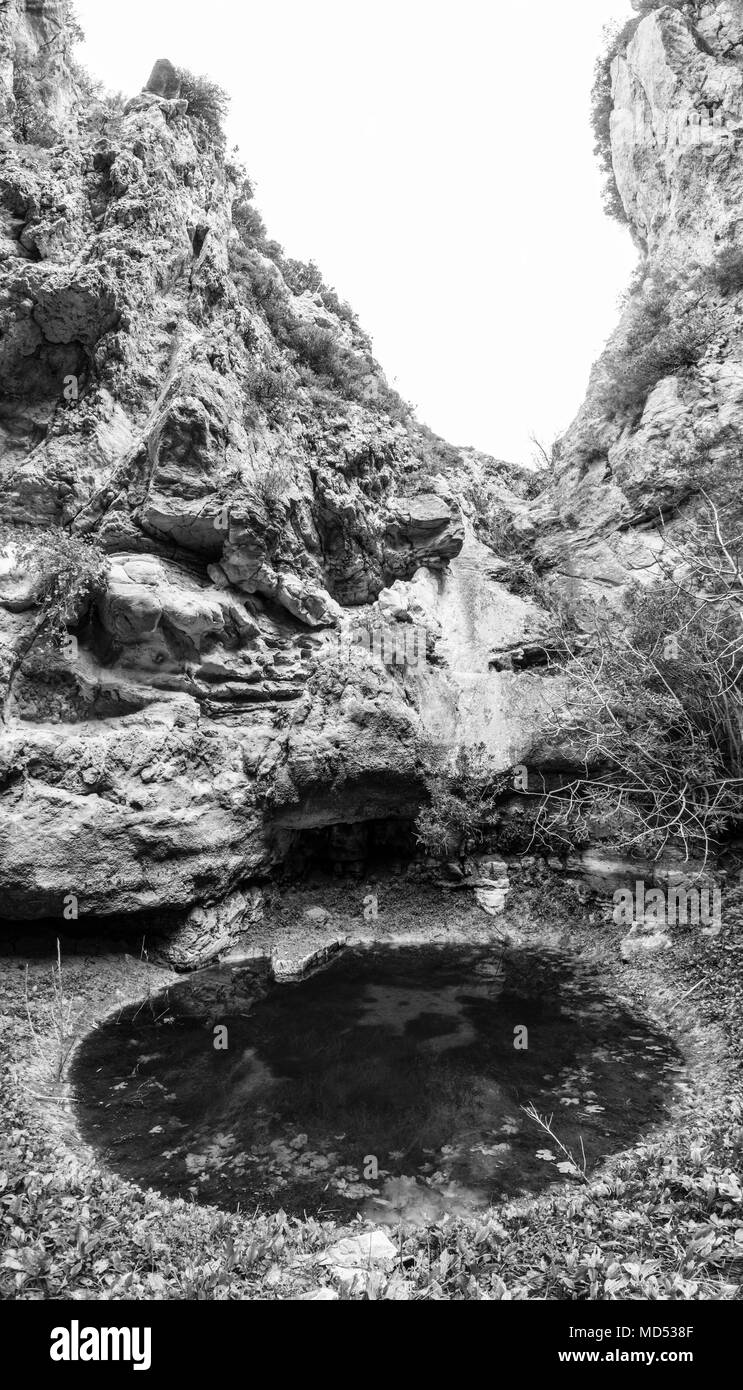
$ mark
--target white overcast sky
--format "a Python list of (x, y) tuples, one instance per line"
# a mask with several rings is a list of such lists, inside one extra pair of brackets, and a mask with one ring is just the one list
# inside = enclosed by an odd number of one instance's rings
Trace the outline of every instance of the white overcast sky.
[(548, 442), (568, 425), (582, 398), (590, 367), (617, 318), (617, 300), (637, 259), (628, 233), (603, 214), (589, 118), (592, 73), (605, 22), (631, 15), (630, 0), (529, 0), (529, 4), (486, 0), (137, 0), (118, 7), (96, 0), (75, 0), (87, 40), (78, 56), (107, 87), (132, 95), (145, 84), (155, 58), (163, 57), (220, 81), (232, 98), (229, 134), (249, 170), (269, 231), (292, 255), (317, 261), (327, 281), (354, 305), (388, 376), (429, 425), (449, 440), (517, 461), (530, 458), (532, 431)]

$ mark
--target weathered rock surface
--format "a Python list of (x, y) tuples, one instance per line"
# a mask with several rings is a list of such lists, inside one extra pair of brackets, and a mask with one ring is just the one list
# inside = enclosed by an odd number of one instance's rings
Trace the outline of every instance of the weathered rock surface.
[[(714, 474), (736, 472), (743, 419), (743, 341), (740, 324), (741, 288), (722, 289), (715, 273), (720, 255), (742, 249), (739, 210), (743, 177), (743, 5), (737, 0), (705, 1), (680, 7), (660, 4), (643, 18), (612, 66), (611, 146), (617, 189), (643, 260), (619, 325), (593, 371), (586, 400), (562, 442), (555, 482), (515, 521), (545, 580), (585, 616), (596, 601), (616, 602), (631, 582), (646, 583), (659, 576), (659, 559), (680, 544), (699, 504), (699, 468), (714, 490)], [(694, 361), (668, 366), (628, 405), (621, 364), (629, 374), (636, 364), (637, 347), (630, 330), (654, 280), (663, 282), (670, 327), (684, 337), (684, 325), (705, 314), (709, 323)], [(619, 364), (620, 390), (611, 386)]]
[(6, 0), (0, 9), (0, 119), (8, 121), (12, 116), (21, 88), (32, 89), (60, 136), (70, 136), (76, 128), (75, 112), (77, 93), (77, 83), (70, 60), (70, 49), (67, 37), (70, 21), (69, 0)]
[(155, 957), (178, 970), (193, 970), (206, 965), (229, 953), (241, 936), (249, 932), (250, 926), (262, 918), (262, 896), (258, 888), (246, 893), (238, 891), (230, 895), (214, 906), (193, 908), (187, 915), (184, 922), (173, 930), (156, 939)]
[[(0, 9), (0, 521), (9, 560), (0, 567), (0, 639), (4, 677), (33, 634), (37, 611), (27, 592), (34, 555), (18, 562), (18, 543), (61, 534), (92, 539), (107, 557), (106, 587), (76, 620), (68, 651), (41, 634), (13, 679), (0, 738), (0, 865), (7, 916), (56, 917), (73, 894), (81, 917), (194, 910), (169, 949), (179, 967), (205, 958), (231, 937), (230, 912), (244, 886), (287, 856), (297, 834), (310, 828), (414, 816), (423, 791), (421, 696), (408, 671), (346, 646), (349, 629), (425, 617), (404, 585), (441, 584), (465, 537), (457, 490), (437, 464), (439, 445), (388, 387), (352, 314), (307, 268), (288, 261), (265, 236), (243, 173), (225, 159), (220, 134), (189, 113), (171, 62), (159, 59), (143, 92), (122, 105), (95, 97), (75, 75), (67, 0), (11, 0)], [(20, 98), (30, 85), (47, 100), (49, 124), (27, 122)], [(382, 593), (397, 595), (398, 606), (376, 603)], [(432, 618), (430, 652), (441, 632)]]
[[(336, 863), (358, 873), (366, 825), (410, 821), (425, 794), (424, 745), (486, 747), (498, 771), (524, 764), (547, 779), (582, 759), (558, 734), (571, 691), (545, 672), (549, 635), (537, 587), (524, 582), (524, 565), (586, 625), (594, 602), (656, 575), (663, 547), (683, 532), (696, 504), (688, 460), (711, 459), (734, 469), (743, 421), (742, 289), (722, 290), (713, 273), (721, 250), (738, 248), (743, 118), (743, 2), (726, 0), (646, 14), (614, 64), (612, 137), (618, 189), (646, 265), (557, 460), (554, 479), (537, 498), (527, 472), (434, 439), (389, 388), (352, 313), (310, 268), (291, 261), (265, 235), (243, 172), (225, 158), (222, 136), (189, 109), (169, 60), (158, 60), (145, 89), (123, 105), (91, 95), (71, 64), (67, 0), (7, 0), (0, 14), (0, 543), (0, 677), (33, 635), (37, 614), (24, 542), (39, 550), (56, 534), (94, 540), (107, 558), (107, 582), (86, 608), (65, 619), (75, 642), (62, 649), (42, 633), (14, 676), (0, 736), (0, 878), (8, 917), (58, 917), (72, 894), (83, 917), (178, 913), (172, 960), (183, 967), (232, 947), (240, 895), (288, 859), (306, 832), (335, 836)], [(629, 351), (631, 319), (651, 277), (663, 271), (671, 324), (698, 310), (700, 274), (712, 327), (694, 362), (665, 371), (633, 410), (617, 408), (607, 388), (612, 356)], [(670, 110), (689, 125), (702, 109), (724, 121), (730, 140), (668, 144), (660, 132)], [(476, 888), (498, 912), (506, 885), (491, 878)], [(395, 654), (388, 659), (361, 641), (379, 630)], [(627, 142), (627, 128), (656, 133)]]

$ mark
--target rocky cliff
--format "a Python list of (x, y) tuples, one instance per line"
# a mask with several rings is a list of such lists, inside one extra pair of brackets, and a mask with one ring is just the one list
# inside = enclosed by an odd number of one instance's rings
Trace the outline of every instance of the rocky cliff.
[(428, 749), (485, 746), (495, 772), (526, 763), (544, 776), (581, 763), (586, 749), (559, 741), (569, 684), (548, 661), (554, 605), (588, 630), (597, 598), (619, 603), (630, 585), (657, 577), (670, 547), (687, 546), (704, 491), (730, 504), (743, 421), (743, 259), (739, 194), (743, 124), (743, 0), (659, 5), (643, 0), (607, 58), (605, 143), (618, 203), (642, 257), (617, 330), (593, 371), (585, 403), (557, 450), (546, 486), (521, 470), (438, 441), (388, 385), (357, 320), (315, 269), (290, 259), (265, 233), (245, 171), (225, 152), (218, 91), (159, 60), (144, 90), (127, 101), (104, 97), (75, 64), (67, 0), (12, 0), (0, 9), (0, 479), (3, 726), (0, 738), (0, 844), (4, 913), (11, 918), (60, 917), (71, 894), (82, 918), (188, 924), (193, 933), (251, 911), (251, 886), (321, 841), (338, 863), (362, 858), (370, 843), (400, 845), (425, 795)]
[(581, 610), (605, 597), (614, 603), (631, 581), (646, 583), (659, 576), (659, 559), (686, 536), (697, 514), (701, 486), (726, 501), (737, 484), (743, 417), (743, 342), (741, 335), (743, 232), (740, 209), (743, 172), (743, 4), (738, 0), (660, 4), (652, 0), (632, 0), (638, 15), (615, 39), (607, 61), (607, 84), (610, 90), (607, 150), (620, 207), (640, 252), (640, 263), (618, 326), (593, 371), (586, 400), (558, 450), (554, 481), (518, 525), (540, 571)]
[[(75, 65), (67, 0), (13, 0), (0, 9), (0, 515), (3, 526), (2, 653), (5, 703), (0, 752), (3, 910), (8, 917), (58, 917), (71, 894), (81, 917), (182, 912), (221, 901), (293, 853), (303, 832), (334, 826), (336, 836), (413, 817), (423, 794), (422, 740), (498, 737), (500, 765), (507, 767), (524, 729), (509, 707), (509, 678), (490, 671), (491, 646), (516, 643), (535, 606), (481, 570), (475, 537), (468, 539), (461, 572), (450, 572), (466, 541), (459, 474), (472, 462), (425, 431), (387, 383), (353, 314), (310, 268), (290, 259), (266, 236), (245, 172), (225, 154), (214, 90), (159, 61), (145, 90), (124, 103), (101, 95)], [(103, 556), (103, 583), (75, 584), (93, 554)], [(390, 641), (391, 658), (374, 659), (366, 633)], [(462, 732), (461, 705), (476, 711)]]

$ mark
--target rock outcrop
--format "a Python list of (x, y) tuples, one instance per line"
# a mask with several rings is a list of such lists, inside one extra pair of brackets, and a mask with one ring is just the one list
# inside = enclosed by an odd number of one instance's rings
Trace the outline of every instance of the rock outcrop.
[[(214, 93), (159, 59), (143, 91), (124, 103), (97, 96), (73, 62), (68, 0), (8, 0), (0, 9), (0, 652), (4, 721), (0, 738), (0, 874), (7, 917), (60, 917), (71, 901), (80, 917), (168, 919), (164, 950), (182, 967), (230, 941), (254, 905), (253, 887), (294, 855), (307, 832), (331, 836), (338, 861), (357, 868), (366, 826), (411, 821), (425, 793), (425, 746), (486, 745), (496, 771), (527, 763), (544, 781), (584, 755), (554, 739), (571, 692), (546, 666), (551, 650), (543, 599), (557, 596), (580, 625), (595, 602), (655, 576), (668, 541), (680, 543), (698, 504), (700, 467), (711, 489), (735, 476), (743, 421), (743, 245), (739, 212), (743, 126), (743, 2), (647, 5), (612, 62), (611, 150), (617, 189), (644, 261), (616, 332), (593, 371), (585, 403), (561, 444), (552, 480), (538, 495), (530, 472), (442, 444), (388, 386), (354, 315), (311, 267), (292, 260), (265, 234), (245, 172), (226, 157)], [(74, 581), (76, 544), (83, 564), (103, 555), (106, 579), (59, 598), (54, 556), (59, 550)], [(480, 885), (490, 908), (501, 906), (501, 883)], [(43, 621), (50, 592), (58, 597), (55, 621)]]
[[(290, 260), (265, 236), (245, 173), (226, 159), (219, 124), (208, 103), (189, 108), (180, 76), (166, 59), (158, 60), (144, 90), (124, 104), (96, 96), (71, 59), (72, 28), (66, 0), (12, 0), (0, 10), (0, 516), (4, 553), (0, 615), (5, 716), (0, 743), (0, 842), (4, 912), (9, 917), (59, 917), (68, 898), (81, 917), (189, 912), (176, 953), (203, 952), (204, 911), (220, 937), (219, 906), (287, 857), (303, 830), (414, 816), (423, 792), (422, 738), (428, 714), (460, 699), (436, 644), (442, 636), (436, 613), (466, 536), (458, 477), (442, 463), (464, 460), (423, 428), (386, 382), (353, 315), (311, 268)], [(59, 536), (104, 554), (107, 577), (86, 602), (60, 614), (70, 640), (39, 623), (38, 572), (53, 566)], [(352, 639), (362, 630), (402, 628), (416, 613), (429, 659), (425, 680), (415, 679), (406, 662), (361, 656)]]
[(612, 61), (611, 156), (618, 193), (642, 260), (618, 327), (593, 370), (585, 402), (561, 443), (555, 481), (515, 524), (545, 579), (583, 613), (598, 600), (616, 601), (630, 583), (658, 578), (660, 557), (680, 543), (697, 510), (701, 482), (713, 493), (736, 479), (743, 425), (743, 342), (740, 325), (742, 279), (730, 268), (743, 261), (740, 214), (743, 137), (743, 4), (738, 0), (696, 0), (673, 5), (635, 1), (641, 16)]

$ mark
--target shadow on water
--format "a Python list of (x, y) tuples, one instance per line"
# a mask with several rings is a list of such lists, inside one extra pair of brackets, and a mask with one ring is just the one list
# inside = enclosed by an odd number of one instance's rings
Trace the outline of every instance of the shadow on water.
[(681, 1059), (671, 1043), (600, 990), (588, 971), (558, 953), (478, 947), (378, 947), (351, 949), (322, 972), (296, 985), (272, 984), (268, 964), (208, 970), (107, 1020), (84, 1040), (72, 1069), (78, 1120), (84, 1136), (116, 1172), (146, 1187), (219, 1205), (349, 1217), (359, 1211), (380, 1221), (432, 1219), (448, 1211), (470, 1211), (507, 1196), (530, 1193), (564, 1178), (556, 1166), (565, 1157), (522, 1111), (532, 1102), (541, 1115), (553, 1116), (557, 1137), (590, 1170), (602, 1157), (627, 1147), (665, 1114)]

